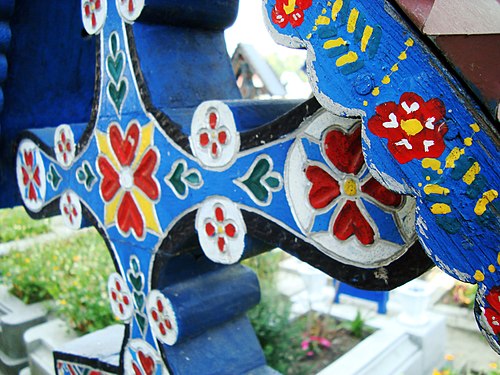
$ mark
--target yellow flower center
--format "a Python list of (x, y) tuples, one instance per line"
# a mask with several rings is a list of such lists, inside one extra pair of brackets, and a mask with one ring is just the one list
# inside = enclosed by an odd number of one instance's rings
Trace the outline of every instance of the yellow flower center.
[(288, 15), (290, 14), (295, 10), (296, 0), (289, 0), (288, 3), (288, 5), (284, 5), (284, 8), (283, 8), (286, 14)]
[(411, 119), (409, 120), (402, 120), (401, 123), (401, 127), (409, 136), (413, 136), (419, 133), (423, 130), (424, 127), (420, 121), (416, 119)]
[(349, 179), (345, 181), (344, 186), (344, 191), (346, 195), (351, 196), (355, 196), (357, 193), (357, 185), (355, 181), (351, 179)]
[(224, 226), (219, 224), (218, 226), (217, 224), (217, 233), (220, 235), (225, 233), (225, 229)]

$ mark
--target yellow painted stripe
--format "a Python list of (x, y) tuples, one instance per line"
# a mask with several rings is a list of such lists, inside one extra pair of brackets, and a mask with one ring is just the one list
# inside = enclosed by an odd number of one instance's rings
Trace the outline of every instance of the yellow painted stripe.
[(450, 193), (450, 190), (439, 185), (435, 184), (429, 184), (424, 187), (424, 192), (428, 195), (432, 194), (447, 195)]
[(442, 203), (437, 203), (431, 206), (431, 212), (436, 215), (445, 215), (451, 213), (451, 208), (449, 205)]
[(116, 221), (117, 213), (119, 204), (121, 203), (122, 197), (124, 193), (123, 189), (120, 189), (110, 202), (106, 205), (105, 206), (105, 213), (104, 217), (105, 221), (105, 225), (108, 226), (112, 224)]
[(145, 227), (156, 233), (161, 233), (161, 229), (156, 215), (155, 206), (153, 202), (138, 189), (133, 189), (132, 193), (136, 201), (139, 206), (144, 218), (145, 222)]
[(326, 17), (327, 16), (319, 15), (315, 22), (316, 25), (329, 25), (330, 23), (330, 18)]
[(446, 159), (446, 168), (454, 168), (455, 166), (455, 162), (459, 160), (461, 156), (465, 153), (464, 149), (460, 149), (456, 147), (450, 153)]
[(354, 33), (355, 29), (356, 31), (356, 26), (359, 15), (359, 11), (355, 8), (354, 7), (351, 11), (347, 24), (347, 31), (350, 33)]
[(483, 215), (485, 213), (487, 205), (493, 201), (493, 200), (497, 199), (499, 194), (496, 190), (489, 190), (483, 194), (483, 198), (479, 199), (475, 207), (474, 212), (479, 216)]
[(335, 22), (343, 6), (343, 0), (336, 0), (332, 8), (332, 12), (331, 17)]
[(346, 54), (338, 58), (336, 62), (337, 67), (339, 67), (352, 63), (356, 62), (358, 60), (358, 56), (356, 52), (351, 51)]
[(466, 173), (463, 177), (462, 179), (467, 185), (471, 185), (475, 180), (477, 175), (480, 173), (481, 169), (480, 164), (479, 166), (478, 162), (475, 162), (471, 167)]
[(373, 33), (374, 29), (370, 26), (366, 26), (364, 30), (363, 35), (361, 41), (361, 51), (365, 53), (370, 39)]
[(328, 50), (329, 49), (334, 48), (345, 45), (347, 44), (345, 40), (342, 38), (336, 38), (338, 39), (330, 40), (326, 41), (323, 46), (323, 48)]

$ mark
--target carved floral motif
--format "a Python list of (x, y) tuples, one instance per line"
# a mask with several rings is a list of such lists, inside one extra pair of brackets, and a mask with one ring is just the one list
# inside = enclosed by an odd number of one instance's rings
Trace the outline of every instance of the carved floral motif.
[[(97, 158), (97, 167), (102, 177), (100, 185), (100, 191), (102, 198), (106, 204), (106, 224), (116, 221), (118, 228), (123, 235), (133, 234), (138, 239), (144, 239), (146, 228), (157, 232), (159, 230), (154, 208), (154, 202), (160, 198), (160, 187), (154, 175), (158, 166), (158, 157), (156, 148), (149, 143), (152, 132), (151, 125), (148, 125), (148, 130), (142, 130), (136, 120), (132, 120), (124, 134), (117, 123), (113, 123), (109, 126), (108, 135), (99, 135), (99, 144), (103, 153)], [(149, 136), (144, 137), (145, 133), (151, 133)]]
[(304, 10), (308, 9), (312, 4), (312, 0), (276, 0), (276, 4), (272, 11), (272, 21), (279, 26), (284, 29), (289, 23), (294, 28), (299, 26), (303, 23), (304, 17)]
[(418, 95), (414, 93), (405, 93), (401, 96), (399, 104), (392, 102), (387, 102), (376, 107), (376, 114), (368, 122), (368, 128), (374, 135), (388, 139), (388, 149), (397, 161), (402, 164), (406, 163), (414, 159), (437, 158), (441, 156), (445, 149), (444, 136), (448, 131), (445, 121), (446, 110), (442, 100), (435, 98), (426, 102)]
[(343, 130), (337, 129), (328, 131), (323, 140), (323, 151), (327, 158), (334, 168), (319, 163), (311, 164), (306, 168), (306, 175), (311, 184), (309, 195), (309, 203), (314, 209), (327, 211), (335, 208), (332, 231), (337, 238), (344, 241), (354, 235), (363, 245), (370, 245), (375, 241), (376, 232), (372, 225), (372, 220), (364, 210), (362, 201), (366, 200), (386, 208), (398, 208), (402, 202), (402, 198), (384, 187), (371, 176), (363, 178), (365, 166), (361, 145), (361, 129), (358, 125), (352, 132), (346, 134)]
[(174, 345), (178, 338), (178, 329), (176, 317), (171, 303), (159, 290), (152, 290), (148, 296), (147, 309), (149, 322), (153, 333), (156, 338), (167, 345)]
[(45, 199), (46, 189), (45, 169), (39, 148), (35, 143), (30, 140), (23, 140), (19, 145), (16, 170), (18, 186), (23, 201), (27, 208), (36, 212), (41, 209)]
[(113, 313), (122, 321), (128, 321), (133, 315), (134, 311), (134, 307), (131, 294), (128, 288), (126, 283), (120, 275), (116, 273), (110, 275), (108, 282), (108, 293)]

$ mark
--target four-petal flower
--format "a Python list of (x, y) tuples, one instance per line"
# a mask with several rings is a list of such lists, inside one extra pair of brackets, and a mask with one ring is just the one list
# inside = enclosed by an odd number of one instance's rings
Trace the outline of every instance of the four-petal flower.
[(220, 252), (226, 251), (228, 238), (232, 239), (237, 236), (237, 229), (233, 221), (225, 218), (225, 214), (222, 205), (216, 205), (214, 208), (214, 219), (212, 218), (207, 219), (205, 225), (205, 231), (207, 235), (215, 241)]
[(414, 159), (435, 158), (441, 156), (445, 149), (444, 136), (447, 132), (447, 127), (444, 121), (446, 110), (442, 101), (436, 98), (430, 100), (426, 102), (418, 95), (414, 93), (405, 93), (401, 96), (399, 104), (392, 102), (387, 102), (376, 107), (376, 114), (368, 122), (368, 128), (374, 135), (388, 139), (388, 149), (397, 161), (402, 164), (406, 163)]
[(35, 201), (35, 202), (39, 199), (39, 195), (38, 190), (41, 186), (42, 182), (41, 183), (40, 169), (36, 162), (36, 159), (34, 154), (34, 150), (23, 150), (22, 156), (25, 162), (21, 165), (22, 179), (22, 183), (25, 187), (25, 193), (24, 198), (30, 201)]
[(276, 4), (272, 11), (272, 19), (274, 23), (278, 25), (282, 28), (284, 28), (290, 23), (291, 27), (296, 27), (300, 26), (303, 22), (304, 18), (304, 10), (308, 9), (312, 4), (312, 0), (276, 0)]
[(309, 192), (309, 203), (316, 210), (327, 212), (336, 207), (340, 207), (334, 211), (332, 231), (337, 238), (344, 241), (354, 235), (363, 245), (369, 245), (375, 242), (376, 233), (371, 224), (372, 220), (366, 211), (362, 201), (366, 200), (380, 207), (386, 211), (399, 207), (403, 200), (401, 196), (385, 188), (370, 175), (365, 173), (366, 169), (361, 146), (361, 128), (358, 124), (350, 133), (346, 133), (342, 130), (336, 128), (327, 132), (323, 138), (323, 153), (331, 164), (329, 168), (322, 163), (312, 162), (305, 169), (306, 177), (312, 183)]
[(207, 115), (209, 116), (208, 121), (209, 127), (201, 129), (198, 136), (199, 138), (199, 143), (202, 148), (209, 148), (211, 157), (216, 160), (219, 156), (223, 147), (229, 142), (229, 134), (228, 129), (224, 126), (220, 124), (219, 115), (215, 112), (211, 112)]

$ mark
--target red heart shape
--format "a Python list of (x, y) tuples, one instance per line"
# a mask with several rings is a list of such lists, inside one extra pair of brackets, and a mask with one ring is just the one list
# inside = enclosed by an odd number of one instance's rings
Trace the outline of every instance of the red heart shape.
[(152, 375), (154, 372), (156, 365), (155, 361), (152, 357), (145, 354), (141, 351), (139, 351), (138, 354), (139, 359), (142, 367), (145, 371), (146, 375)]
[(137, 237), (142, 237), (144, 232), (144, 221), (142, 216), (130, 192), (126, 191), (124, 195), (121, 203), (118, 209), (117, 216), (118, 227), (125, 233), (128, 233), (132, 229), (135, 233)]
[(324, 151), (329, 160), (334, 164), (334, 166), (342, 172), (352, 174), (358, 174), (365, 162), (362, 151), (361, 132), (361, 127), (359, 126), (351, 133), (345, 133), (340, 130), (332, 130), (327, 133), (324, 142)]
[(340, 195), (340, 188), (338, 182), (328, 173), (318, 166), (309, 166), (306, 170), (306, 176), (312, 184), (309, 194), (309, 201), (313, 208), (317, 209), (321, 209), (329, 205), (334, 199)]
[(134, 184), (146, 194), (150, 199), (155, 200), (159, 197), (159, 190), (157, 182), (153, 178), (152, 174), (156, 166), (158, 158), (156, 153), (150, 148), (145, 154), (139, 165), (134, 173)]
[(134, 159), (136, 150), (138, 146), (139, 142), (140, 131), (139, 127), (137, 123), (132, 123), (128, 128), (124, 139), (121, 130), (117, 124), (112, 124), (109, 129), (109, 137), (112, 148), (119, 162), (123, 166), (130, 166)]
[(104, 200), (108, 202), (113, 198), (121, 186), (119, 180), (119, 176), (109, 161), (105, 156), (99, 156), (98, 161), (97, 160), (99, 170), (103, 177), (100, 185), (100, 189)]
[(373, 243), (375, 234), (372, 228), (361, 212), (355, 201), (348, 200), (345, 203), (335, 221), (333, 228), (334, 235), (340, 240), (345, 241), (354, 234), (363, 245), (368, 245)]

